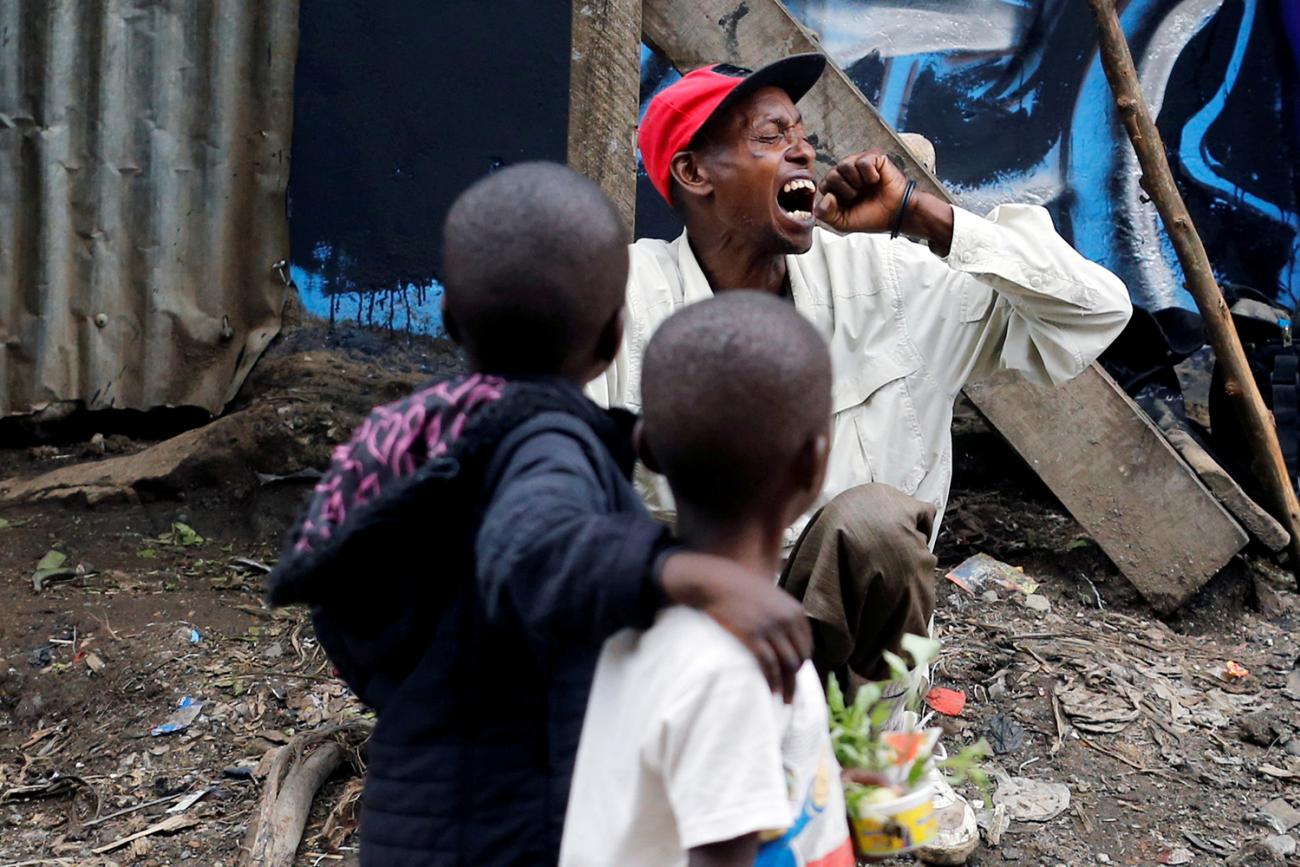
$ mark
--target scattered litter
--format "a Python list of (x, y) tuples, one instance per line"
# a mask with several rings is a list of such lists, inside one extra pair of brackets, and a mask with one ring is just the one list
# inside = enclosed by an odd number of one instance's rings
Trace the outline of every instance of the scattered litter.
[(33, 649), (28, 656), (28, 661), (31, 666), (39, 668), (44, 668), (50, 666), (53, 661), (54, 646), (48, 643)]
[(1157, 863), (1164, 865), (1181, 865), (1190, 863), (1194, 857), (1192, 851), (1184, 847), (1177, 847), (1170, 850), (1163, 851), (1157, 855)]
[(1259, 772), (1264, 775), (1278, 779), (1288, 780), (1297, 778), (1298, 775), (1293, 771), (1265, 763), (1259, 766)]
[(1289, 738), (1291, 734), (1291, 728), (1278, 712), (1271, 710), (1265, 710), (1243, 715), (1237, 722), (1241, 738), (1245, 742), (1265, 747), (1270, 747)]
[(210, 792), (209, 788), (205, 787), (194, 792), (182, 798), (175, 804), (164, 811), (169, 814), (181, 813), (188, 809)]
[(1293, 855), (1297, 850), (1297, 841), (1292, 837), (1288, 835), (1276, 835), (1265, 839), (1263, 842), (1264, 846), (1283, 858)]
[(182, 547), (195, 547), (204, 544), (205, 539), (186, 523), (178, 521), (172, 523), (170, 530), (159, 537), (159, 541), (165, 544), (174, 545)]
[(993, 797), (994, 804), (1004, 805), (1011, 820), (1019, 821), (1045, 822), (1057, 817), (1070, 807), (1070, 790), (1065, 784), (1042, 781), (1024, 777), (1013, 777), (999, 776), (997, 790)]
[(86, 828), (95, 826), (119, 817), (184, 797), (183, 793), (178, 793), (150, 800), (96, 818), (83, 823), (81, 827)]
[(94, 791), (90, 784), (79, 777), (68, 775), (54, 777), (49, 780), (35, 784), (16, 786), (0, 793), (0, 803), (22, 799), (43, 799), (52, 798), (74, 793), (82, 788)]
[(106, 666), (105, 662), (97, 655), (93, 652), (86, 652), (82, 658), (88, 669), (93, 673), (100, 673)]
[(1051, 611), (1051, 602), (1044, 596), (1036, 594), (1031, 594), (1026, 597), (1023, 603), (1026, 608), (1038, 614), (1045, 614)]
[[(1294, 667), (1288, 674), (1286, 682), (1285, 692), (1293, 699), (1300, 700), (1300, 667)], [(1296, 663), (1300, 663), (1299, 659)]]
[(964, 691), (935, 687), (927, 693), (924, 700), (929, 707), (936, 712), (948, 716), (960, 716), (966, 705), (967, 697)]
[(1222, 672), (1221, 677), (1226, 680), (1239, 680), (1247, 678), (1250, 674), (1248, 669), (1236, 662), (1231, 660), (1226, 663)]
[(192, 827), (199, 822), (195, 819), (180, 815), (173, 815), (141, 831), (118, 839), (105, 845), (91, 850), (93, 854), (97, 855), (106, 853), (131, 843), (136, 840), (155, 834), (166, 834)]
[(47, 583), (59, 580), (66, 580), (76, 577), (78, 573), (76, 569), (65, 566), (67, 559), (67, 555), (57, 550), (50, 550), (41, 558), (32, 576), (33, 588), (38, 593), (42, 591)]
[(1295, 808), (1286, 800), (1282, 798), (1277, 798), (1262, 806), (1261, 811), (1278, 819), (1282, 826), (1283, 833), (1300, 824), (1300, 811)]
[(1002, 836), (1009, 829), (1011, 818), (1005, 804), (997, 803), (988, 809), (981, 810), (976, 814), (977, 825), (988, 847), (996, 847), (1000, 844)]
[(20, 749), (26, 750), (48, 737), (52, 735), (62, 732), (62, 726), (55, 726), (40, 729), (32, 733), (27, 740), (20, 745)]
[(980, 598), (986, 603), (993, 604), (999, 602), (1000, 598), (996, 590), (990, 590), (992, 589), (984, 591)]
[(990, 744), (997, 755), (1004, 755), (1014, 752), (1023, 745), (1026, 737), (1026, 732), (1022, 725), (1009, 716), (1000, 713), (990, 718), (986, 730)]
[(1295, 852), (1295, 842), (1292, 838), (1282, 835), (1249, 841), (1234, 854), (1227, 858), (1225, 864), (1243, 867), (1282, 867), (1287, 863), (1286, 856), (1280, 853), (1287, 851)]
[(256, 474), (260, 484), (265, 485), (288, 481), (316, 481), (322, 478), (322, 474), (318, 469), (306, 468), (287, 474), (268, 474), (259, 472)]
[(968, 558), (945, 575), (947, 579), (971, 595), (976, 595), (983, 591), (989, 582), (1009, 590), (1015, 590), (1026, 595), (1033, 594), (1038, 587), (1038, 583), (1024, 574), (1022, 567), (1013, 567), (986, 554), (980, 553)]
[(1223, 858), (1233, 854), (1233, 848), (1223, 840), (1211, 838), (1203, 838), (1190, 831), (1183, 830), (1183, 837), (1195, 848), (1217, 857)]
[(245, 766), (231, 766), (223, 769), (222, 775), (228, 779), (245, 780), (252, 780), (254, 777), (253, 768)]
[(1082, 731), (1093, 733), (1117, 733), (1141, 717), (1141, 711), (1133, 707), (1130, 702), (1115, 695), (1094, 692), (1081, 685), (1074, 685), (1057, 692), (1062, 710), (1074, 726)]
[(231, 565), (245, 571), (261, 574), (270, 574), (271, 567), (257, 560), (244, 557), (235, 557), (230, 560)]
[(157, 736), (179, 732), (189, 727), (199, 715), (204, 703), (193, 699), (189, 696), (184, 696), (180, 702), (176, 711), (163, 723), (151, 729), (150, 736)]
[(194, 645), (200, 644), (202, 640), (202, 633), (196, 628), (187, 625), (177, 629), (175, 633), (177, 640), (183, 643)]

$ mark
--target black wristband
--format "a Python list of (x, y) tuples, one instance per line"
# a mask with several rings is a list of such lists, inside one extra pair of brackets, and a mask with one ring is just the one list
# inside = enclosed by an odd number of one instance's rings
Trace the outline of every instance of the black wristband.
[(907, 208), (917, 183), (913, 180), (909, 179), (906, 185), (897, 214), (892, 227), (890, 235), (891, 240), (897, 238), (900, 234)]

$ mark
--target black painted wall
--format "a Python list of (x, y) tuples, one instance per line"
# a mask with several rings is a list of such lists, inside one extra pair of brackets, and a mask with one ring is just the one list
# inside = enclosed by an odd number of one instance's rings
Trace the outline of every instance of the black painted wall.
[[(464, 188), (495, 167), (531, 159), (566, 160), (570, 8), (568, 3), (504, 0), (492, 3), (410, 0), (345, 3), (310, 1), (301, 4), (289, 203), (291, 250), (295, 279), (316, 304), (338, 293), (383, 292), (394, 305), (394, 293), (427, 293), (438, 276), (440, 227), (449, 205)], [(344, 300), (341, 312), (362, 308)]]

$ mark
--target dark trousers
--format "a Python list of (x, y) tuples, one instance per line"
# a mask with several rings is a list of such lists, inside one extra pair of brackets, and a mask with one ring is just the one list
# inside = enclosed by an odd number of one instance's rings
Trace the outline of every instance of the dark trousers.
[(887, 485), (871, 484), (849, 489), (830, 501), (807, 525), (787, 562), (779, 584), (803, 603), (811, 621), (814, 640), (813, 660), (822, 678), (831, 672), (850, 693), (863, 681), (888, 679), (890, 672), (881, 655), (886, 649), (898, 654), (903, 634), (927, 635), (935, 604), (935, 568), (938, 561), (928, 547), (936, 509)]

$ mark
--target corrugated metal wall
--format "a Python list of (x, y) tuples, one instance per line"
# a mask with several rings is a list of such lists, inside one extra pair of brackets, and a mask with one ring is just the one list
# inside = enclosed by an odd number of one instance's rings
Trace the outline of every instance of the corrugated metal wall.
[(274, 266), (289, 255), (284, 193), (288, 175), (298, 3), (288, 0), (0, 0), (0, 416), (31, 412), (58, 401), (77, 400), (95, 409), (195, 405), (216, 413), (233, 395), (278, 328), (286, 289)]

